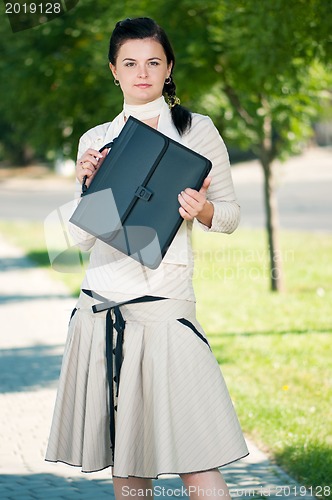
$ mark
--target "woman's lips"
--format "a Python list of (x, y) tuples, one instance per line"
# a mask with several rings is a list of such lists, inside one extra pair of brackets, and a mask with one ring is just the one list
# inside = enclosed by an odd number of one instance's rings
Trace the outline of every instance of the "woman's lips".
[(144, 89), (151, 87), (151, 85), (149, 84), (136, 84), (138, 85), (134, 85), (139, 88)]

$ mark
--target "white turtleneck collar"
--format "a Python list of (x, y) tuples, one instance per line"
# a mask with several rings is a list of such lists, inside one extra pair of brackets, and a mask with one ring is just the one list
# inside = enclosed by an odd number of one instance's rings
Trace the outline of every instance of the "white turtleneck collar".
[(133, 116), (135, 118), (141, 121), (147, 120), (155, 117), (159, 116), (165, 104), (165, 100), (163, 96), (148, 103), (140, 105), (130, 105), (124, 102), (124, 106), (123, 108), (125, 117)]

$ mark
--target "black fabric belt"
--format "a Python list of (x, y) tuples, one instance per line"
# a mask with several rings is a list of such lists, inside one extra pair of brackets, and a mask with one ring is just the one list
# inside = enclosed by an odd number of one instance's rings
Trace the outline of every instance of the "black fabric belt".
[[(82, 292), (95, 299), (101, 302), (92, 306), (92, 310), (95, 314), (106, 310), (106, 354), (107, 376), (109, 387), (110, 421), (110, 441), (112, 452), (112, 457), (114, 462), (115, 434), (115, 412), (117, 409), (114, 403), (114, 396), (113, 381), (116, 385), (116, 397), (118, 397), (121, 367), (123, 358), (123, 344), (125, 325), (125, 321), (119, 308), (124, 305), (163, 300), (166, 298), (147, 295), (119, 303), (111, 301), (97, 293), (87, 289), (82, 289)], [(114, 332), (115, 328), (117, 335), (115, 348), (113, 348)], [(113, 321), (112, 314), (113, 310), (115, 321)]]

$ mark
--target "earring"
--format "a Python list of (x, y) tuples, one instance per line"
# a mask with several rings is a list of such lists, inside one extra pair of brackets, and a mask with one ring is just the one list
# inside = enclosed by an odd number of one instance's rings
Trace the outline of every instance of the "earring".
[(119, 86), (120, 84), (119, 80), (115, 79), (114, 80), (114, 84), (115, 86)]
[(165, 84), (168, 85), (170, 84), (172, 80), (171, 76), (167, 77), (165, 80)]

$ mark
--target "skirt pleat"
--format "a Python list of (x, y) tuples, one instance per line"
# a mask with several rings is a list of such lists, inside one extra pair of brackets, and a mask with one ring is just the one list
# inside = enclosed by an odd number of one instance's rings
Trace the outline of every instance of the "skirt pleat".
[(121, 306), (121, 312), (126, 322), (123, 346), (123, 359), (115, 415), (115, 445), (113, 462), (110, 445), (109, 416), (109, 392), (106, 365), (105, 342), (105, 312), (94, 314), (91, 309), (94, 299), (81, 294), (77, 306), (77, 310), (70, 322), (68, 337), (65, 349), (46, 460), (63, 462), (81, 467), (83, 472), (91, 472), (112, 466), (113, 477), (144, 477), (155, 478), (162, 474), (197, 472), (216, 468), (246, 456), (248, 451), (238, 419), (218, 364), (208, 344), (206, 336), (195, 315), (195, 303), (188, 301), (167, 299), (152, 303), (133, 304)]

